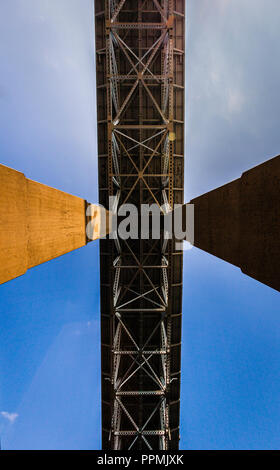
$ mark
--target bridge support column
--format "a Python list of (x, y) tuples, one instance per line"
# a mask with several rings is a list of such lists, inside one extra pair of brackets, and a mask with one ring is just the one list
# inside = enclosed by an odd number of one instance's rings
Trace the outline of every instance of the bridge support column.
[(246, 172), (238, 179), (191, 201), (195, 209), (195, 216), (194, 245), (199, 248), (239, 267), (243, 273), (275, 289), (280, 291), (280, 159), (280, 155)]
[(22, 275), (29, 269), (79, 248), (87, 244), (86, 225), (90, 219), (86, 217), (87, 202), (83, 199), (33, 181), (26, 178), (24, 174), (4, 166), (0, 164), (0, 285)]

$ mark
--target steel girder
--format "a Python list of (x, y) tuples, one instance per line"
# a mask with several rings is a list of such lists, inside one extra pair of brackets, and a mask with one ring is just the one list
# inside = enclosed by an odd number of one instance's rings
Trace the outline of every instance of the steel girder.
[[(123, 204), (133, 204), (140, 210), (141, 204), (156, 204), (164, 214), (171, 211), (175, 203), (183, 203), (184, 107), (184, 24), (185, 0), (96, 0), (96, 36), (100, 203), (108, 207), (110, 196), (115, 198), (115, 211)], [(180, 364), (182, 275), (182, 253), (175, 250), (175, 241), (165, 239), (163, 230), (159, 239), (153, 240), (150, 231), (149, 238), (102, 240), (101, 245), (101, 313), (102, 360), (102, 420), (104, 449), (155, 450), (177, 449), (179, 440)]]

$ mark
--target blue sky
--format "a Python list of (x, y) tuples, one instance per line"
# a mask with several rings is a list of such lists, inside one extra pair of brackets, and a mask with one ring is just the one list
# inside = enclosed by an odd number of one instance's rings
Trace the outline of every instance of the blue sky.
[[(100, 449), (99, 261), (98, 242), (30, 271), (26, 276), (0, 287), (0, 431), (4, 449)], [(245, 276), (236, 268), (194, 248), (185, 254), (183, 324), (181, 437), (181, 449), (275, 449), (280, 447), (280, 381), (279, 374), (280, 352), (280, 302), (278, 293)], [(93, 2), (87, 0), (0, 0), (0, 141), (1, 163), (22, 171), (30, 178), (96, 202), (97, 198), (97, 166), (94, 57)], [(280, 3), (276, 0), (188, 0), (186, 146), (186, 201), (240, 176), (242, 172), (280, 153), (278, 118), (280, 101), (279, 89), (280, 73)]]

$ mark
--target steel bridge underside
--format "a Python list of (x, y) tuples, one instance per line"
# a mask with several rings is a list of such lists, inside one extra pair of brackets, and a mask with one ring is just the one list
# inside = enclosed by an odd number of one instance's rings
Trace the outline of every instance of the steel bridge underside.
[[(133, 204), (139, 208), (143, 204), (156, 204), (164, 214), (170, 212), (176, 204), (184, 204), (184, 129), (185, 43), (185, 0), (95, 0), (99, 162), (99, 179), (100, 203), (109, 209), (109, 197), (115, 197), (114, 210), (123, 204)], [(179, 443), (182, 293), (182, 251), (175, 250), (175, 240), (165, 240), (163, 230), (160, 239), (128, 239), (102, 240), (100, 244), (101, 282), (102, 432), (103, 450), (161, 450), (178, 449)]]

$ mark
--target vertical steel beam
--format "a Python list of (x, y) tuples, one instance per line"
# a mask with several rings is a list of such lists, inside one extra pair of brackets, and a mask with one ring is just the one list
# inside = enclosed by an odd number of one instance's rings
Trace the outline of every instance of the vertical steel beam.
[[(118, 195), (119, 204), (125, 203), (135, 204), (141, 213), (141, 204), (158, 204), (163, 212), (172, 210), (174, 203), (183, 203), (184, 107), (184, 28), (185, 0), (105, 0), (95, 0), (96, 14), (96, 27), (100, 202), (105, 206), (109, 204), (109, 197)], [(160, 240), (152, 240), (152, 232), (148, 240), (102, 240), (101, 245), (101, 325), (102, 347), (102, 407), (103, 449), (169, 450), (178, 448), (179, 438), (180, 364), (182, 275), (182, 253), (175, 251), (175, 240), (164, 241), (163, 232)]]

